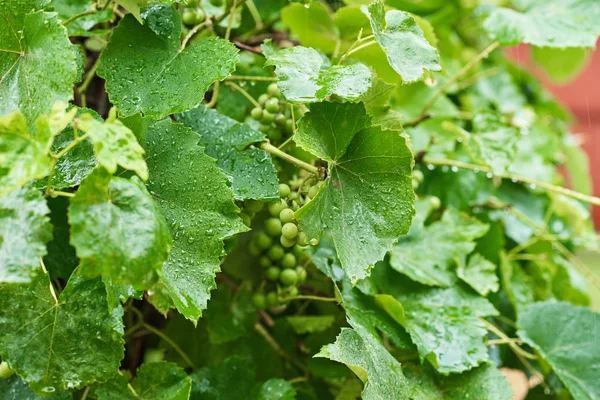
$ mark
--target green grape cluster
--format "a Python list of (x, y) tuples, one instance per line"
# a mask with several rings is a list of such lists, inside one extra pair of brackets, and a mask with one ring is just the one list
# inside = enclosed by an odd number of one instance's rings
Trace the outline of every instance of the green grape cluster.
[(284, 101), (281, 98), (281, 92), (276, 83), (273, 83), (268, 86), (267, 93), (263, 93), (258, 99), (259, 106), (252, 109), (250, 113), (251, 118), (261, 123), (260, 124), (259, 130), (267, 135), (271, 142), (276, 143), (281, 142), (293, 134), (293, 121), (291, 118), (291, 112)]
[[(313, 175), (302, 175), (305, 173), (301, 171), (301, 175), (297, 176), (290, 180), (287, 185), (280, 185), (280, 191), (282, 198), (286, 198), (289, 203), (292, 210), (294, 211), (312, 200), (317, 194), (322, 183)], [(305, 235), (302, 239), (306, 240)]]
[(259, 309), (270, 307), (275, 307), (281, 304), (281, 298), (298, 296), (298, 289), (297, 285), (303, 283), (307, 277), (307, 271), (301, 264), (309, 257), (303, 247), (307, 245), (306, 235), (298, 230), (297, 224), (294, 218), (294, 212), (286, 200), (292, 192), (288, 184), (280, 184), (279, 188), (282, 199), (269, 203), (267, 208), (270, 216), (264, 223), (264, 230), (257, 232), (249, 245), (249, 250), (251, 254), (257, 257), (265, 279), (270, 288), (267, 293), (263, 294), (264, 285), (253, 297), (253, 304)]
[(200, 6), (198, 0), (188, 0), (187, 7), (182, 10), (182, 22), (187, 26), (193, 26), (198, 24), (204, 21), (206, 16), (205, 12)]

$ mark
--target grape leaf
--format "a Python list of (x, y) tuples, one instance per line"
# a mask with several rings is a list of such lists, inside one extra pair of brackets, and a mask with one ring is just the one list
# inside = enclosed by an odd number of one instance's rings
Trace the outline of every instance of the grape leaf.
[(202, 147), (198, 145), (198, 135), (188, 128), (175, 124), (167, 119), (147, 125), (145, 131), (137, 132), (148, 157), (147, 161), (152, 178), (147, 184), (148, 188), (169, 224), (174, 241), (172, 250), (168, 260), (163, 267), (163, 282), (168, 288), (178, 310), (192, 321), (197, 321), (206, 305), (212, 289), (216, 287), (214, 278), (220, 267), (219, 259), (223, 253), (223, 240), (247, 229), (238, 215), (238, 209), (233, 202), (233, 193), (227, 184), (227, 177), (217, 166), (214, 160), (204, 154)]
[(189, 399), (192, 386), (192, 380), (183, 369), (173, 363), (160, 362), (144, 363), (138, 370), (136, 379), (130, 384), (137, 394), (134, 394), (128, 386), (128, 381), (126, 377), (122, 375), (117, 375), (104, 384), (98, 387), (95, 392), (99, 400), (153, 400), (157, 399), (172, 400), (185, 400)]
[(592, 53), (590, 50), (582, 48), (573, 48), (561, 49), (541, 47), (534, 47), (532, 50), (532, 55), (536, 65), (540, 66), (552, 81), (561, 84), (565, 84), (571, 81), (585, 69)]
[(309, 47), (316, 48), (327, 54), (332, 53), (335, 49), (338, 39), (338, 33), (331, 17), (330, 12), (325, 5), (316, 2), (307, 7), (300, 3), (292, 3), (288, 5), (281, 10), (281, 20), (290, 30), (291, 36), (299, 40), (302, 45)]
[(278, 84), (283, 94), (288, 101), (295, 103), (306, 103), (322, 101), (327, 97), (334, 95), (349, 101), (355, 101), (368, 90), (371, 84), (371, 73), (365, 65), (359, 63), (350, 65), (337, 65), (331, 66), (329, 60), (315, 49), (298, 46), (280, 50), (268, 56), (265, 66), (275, 66), (275, 72), (278, 78)]
[(72, 394), (67, 392), (58, 394), (51, 396), (40, 396), (31, 391), (28, 384), (17, 375), (13, 375), (6, 379), (0, 379), (0, 398), (8, 400), (42, 400), (46, 399), (55, 400), (72, 400), (73, 396)]
[(75, 247), (81, 262), (80, 272), (88, 276), (101, 275), (115, 282), (130, 285), (139, 290), (149, 289), (160, 277), (163, 263), (167, 260), (172, 242), (166, 222), (142, 182), (135, 175), (130, 180), (111, 176), (104, 168), (98, 168), (83, 181), (69, 207), (69, 222), (71, 226), (71, 244)]
[(383, 2), (379, 0), (362, 7), (363, 12), (369, 17), (375, 40), (386, 54), (390, 66), (402, 77), (403, 83), (408, 83), (416, 81), (422, 78), (425, 71), (441, 71), (439, 55), (435, 47), (431, 46), (425, 38), (423, 32), (413, 17), (407, 12), (395, 10), (385, 11)]
[(282, 379), (269, 379), (268, 381), (264, 382), (258, 390), (256, 397), (256, 400), (296, 400), (296, 391), (290, 382)]
[(361, 397), (366, 400), (373, 399), (401, 399), (409, 398), (410, 390), (407, 381), (402, 372), (401, 365), (372, 334), (359, 324), (354, 323), (352, 328), (343, 328), (334, 343), (325, 346), (314, 357), (327, 358), (345, 364), (360, 378), (364, 385), (364, 389)]
[(509, 259), (505, 253), (501, 253), (500, 257), (500, 269), (503, 288), (510, 302), (518, 313), (524, 308), (530, 305), (535, 301), (533, 292), (527, 276), (519, 264)]
[(278, 180), (274, 166), (268, 154), (262, 150), (248, 147), (253, 144), (265, 140), (264, 134), (221, 114), (217, 111), (201, 106), (195, 109), (177, 116), (177, 120), (200, 135), (199, 144), (204, 147), (206, 154), (216, 159), (218, 165), (230, 178), (236, 200), (251, 199), (270, 200), (279, 199)]
[[(98, 163), (94, 155), (94, 148), (90, 138), (86, 138), (62, 156), (56, 163), (52, 177), (52, 188), (59, 190), (78, 186), (85, 177), (89, 175)], [(52, 150), (55, 154), (72, 144), (75, 138), (73, 125), (71, 124), (54, 138), (52, 145)], [(87, 113), (101, 123), (102, 119), (95, 111), (83, 108), (77, 108), (77, 117)]]
[(600, 397), (600, 382), (597, 377), (600, 372), (600, 349), (597, 336), (600, 331), (600, 315), (584, 307), (577, 307), (563, 302), (544, 302), (531, 305), (519, 314), (518, 323), (519, 329), (517, 333), (520, 338), (537, 350), (540, 354), (552, 367), (558, 376), (568, 389), (575, 400), (592, 400)]
[(0, 282), (29, 282), (35, 271), (41, 271), (39, 258), (47, 254), (46, 245), (52, 238), (52, 228), (48, 215), (50, 211), (40, 192), (29, 186), (20, 188), (0, 197)]
[[(392, 102), (393, 108), (401, 113), (407, 121), (412, 121), (418, 118), (424, 106), (432, 99), (436, 92), (436, 88), (428, 86), (422, 82), (416, 82), (408, 85), (397, 86), (392, 93)], [(441, 95), (433, 104), (429, 109), (428, 113), (435, 118), (452, 118), (459, 115), (459, 111), (455, 104), (445, 95)]]
[(72, 86), (78, 75), (76, 57), (71, 47), (66, 28), (61, 24), (57, 15), (41, 11), (30, 12), (34, 9), (41, 9), (48, 1), (36, 0), (0, 3), (0, 38), (2, 49), (0, 53), (0, 116), (15, 111), (21, 111), (28, 122), (32, 122), (41, 114), (48, 113), (55, 102), (67, 103), (73, 96)]
[(252, 304), (252, 292), (246, 288), (241, 287), (235, 294), (226, 286), (219, 288), (211, 293), (211, 297), (204, 315), (206, 319), (210, 342), (219, 344), (230, 342), (243, 336), (253, 329), (256, 322), (256, 310)]
[(180, 48), (181, 23), (179, 13), (172, 7), (173, 17), (173, 29), (167, 37), (156, 35), (150, 27), (138, 23), (133, 16), (125, 16), (114, 30), (110, 41), (101, 56), (97, 70), (98, 74), (106, 80), (106, 85), (110, 100), (118, 108), (120, 113), (127, 116), (140, 112), (156, 119), (162, 118), (170, 114), (187, 111), (201, 103), (208, 88), (215, 81), (223, 79), (233, 72), (238, 59), (237, 50), (232, 43), (219, 38), (206, 38), (198, 41), (182, 50)]
[(123, 312), (121, 307), (116, 308), (110, 313), (107, 308), (105, 289), (100, 279), (85, 279), (74, 274), (59, 297), (55, 298), (49, 287), (50, 281), (47, 275), (41, 273), (29, 284), (6, 284), (0, 287), (0, 354), (23, 379), (28, 382), (34, 392), (44, 395), (82, 387), (94, 382), (106, 380), (117, 371), (124, 354), (123, 343), (123, 325), (121, 319)]
[(465, 282), (481, 295), (485, 296), (490, 292), (496, 292), (499, 288), (499, 279), (495, 272), (496, 266), (488, 260), (478, 253), (474, 253), (469, 259), (467, 264), (464, 260), (460, 260), (456, 275)]
[(502, 400), (511, 400), (513, 393), (511, 386), (502, 373), (492, 364), (488, 363), (461, 374), (456, 374), (448, 376), (441, 376), (425, 366), (408, 365), (403, 367), (403, 371), (413, 390), (411, 399), (416, 400), (462, 400), (468, 398)]
[(431, 288), (418, 285), (392, 270), (383, 263), (374, 270), (375, 281), (382, 294), (375, 296), (377, 302), (398, 322), (405, 327), (418, 349), (421, 360), (427, 359), (441, 374), (458, 373), (471, 369), (488, 360), (488, 351), (484, 341), (486, 330), (479, 317), (497, 315), (497, 311), (487, 299), (478, 296), (458, 285), (447, 288)]
[(148, 169), (143, 157), (144, 153), (143, 149), (138, 143), (133, 133), (120, 121), (116, 119), (116, 111), (114, 108), (110, 111), (108, 119), (102, 123), (89, 114), (84, 114), (76, 120), (77, 127), (88, 134), (94, 146), (95, 156), (99, 164), (106, 168), (107, 171), (113, 174), (117, 171), (117, 166), (134, 171), (144, 180), (148, 180)]
[(362, 104), (342, 103), (318, 103), (311, 105), (309, 114), (300, 120), (294, 139), (299, 146), (330, 163), (327, 180), (313, 200), (296, 212), (296, 217), (309, 238), (316, 241), (326, 227), (330, 232), (342, 267), (353, 284), (367, 276), (372, 265), (383, 258), (397, 240), (398, 236), (407, 232), (414, 212), (414, 197), (411, 174), (413, 162), (412, 154), (405, 138), (396, 131), (382, 130), (378, 127), (369, 127), (369, 118)]
[(330, 328), (335, 321), (335, 316), (331, 315), (317, 315), (313, 316), (301, 315), (299, 316), (288, 316), (286, 320), (292, 327), (296, 333), (301, 335), (309, 333), (321, 332), (326, 330)]
[(33, 179), (42, 178), (50, 172), (51, 160), (47, 150), (51, 143), (48, 135), (34, 134), (28, 131), (27, 124), (22, 114), (16, 111), (0, 118), (0, 196), (22, 186)]
[(487, 233), (489, 226), (468, 215), (449, 208), (444, 213), (442, 219), (422, 228), (415, 226), (406, 237), (401, 237), (391, 251), (390, 264), (394, 269), (406, 275), (415, 281), (426, 285), (447, 287), (453, 284), (455, 277), (455, 273), (453, 269), (458, 259), (471, 253), (477, 244), (473, 241)]
[[(70, 22), (66, 25), (69, 35), (74, 36), (87, 36), (94, 33), (89, 31), (96, 25), (103, 22), (107, 22), (111, 20), (113, 15), (111, 7), (108, 7), (102, 10), (96, 10), (96, 12), (91, 14), (82, 16)], [(61, 20), (65, 21), (69, 18), (80, 13), (90, 10), (94, 10), (94, 3), (90, 0), (52, 0), (51, 3)]]
[(482, 26), (488, 33), (492, 39), (499, 41), (502, 45), (509, 46), (515, 45), (521, 42), (540, 47), (562, 48), (581, 47), (594, 48), (600, 32), (597, 22), (600, 17), (600, 3), (594, 0), (512, 0), (517, 9), (501, 8), (494, 9)]

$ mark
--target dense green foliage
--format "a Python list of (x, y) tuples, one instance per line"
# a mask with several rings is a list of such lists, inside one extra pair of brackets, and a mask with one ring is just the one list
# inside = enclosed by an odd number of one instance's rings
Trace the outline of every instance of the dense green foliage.
[[(600, 316), (590, 309), (590, 291), (600, 280), (576, 255), (600, 249), (600, 240), (590, 222), (590, 204), (600, 205), (600, 199), (591, 196), (586, 158), (568, 132), (571, 117), (529, 74), (507, 61), (500, 46), (530, 43), (534, 60), (553, 78), (564, 82), (580, 70), (600, 34), (600, 3), (596, 0), (350, 0), (340, 1), (233, 0), (0, 0), (0, 399), (287, 399), (510, 399), (514, 389), (529, 391), (529, 399), (600, 399)], [(516, 376), (529, 383), (513, 388), (505, 376)]]

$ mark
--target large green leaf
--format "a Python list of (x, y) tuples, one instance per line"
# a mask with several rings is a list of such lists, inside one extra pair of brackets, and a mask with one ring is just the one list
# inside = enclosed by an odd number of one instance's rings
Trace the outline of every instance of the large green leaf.
[(513, 393), (511, 386), (502, 373), (494, 366), (490, 364), (485, 364), (470, 371), (459, 374), (455, 374), (448, 376), (442, 376), (436, 373), (426, 366), (420, 367), (413, 365), (404, 367), (403, 371), (413, 390), (411, 399), (416, 400), (463, 400), (468, 398), (496, 400), (511, 400)]
[(597, 22), (600, 17), (600, 3), (595, 0), (512, 0), (517, 9), (501, 8), (495, 9), (485, 21), (483, 26), (491, 37), (506, 46), (516, 45), (520, 42), (531, 44), (535, 46), (559, 48), (578, 47), (594, 48), (600, 32), (600, 27)]
[(288, 101), (296, 103), (308, 103), (321, 101), (328, 97), (334, 95), (344, 100), (355, 101), (367, 91), (371, 84), (371, 73), (365, 65), (359, 63), (350, 65), (336, 65), (332, 66), (327, 58), (316, 50), (300, 46), (283, 49), (267, 56), (266, 66), (275, 66), (275, 72), (278, 78), (278, 84), (283, 94)]
[(15, 190), (5, 195), (0, 197), (0, 282), (29, 282), (35, 271), (41, 272), (40, 263), (40, 257), (47, 255), (46, 243), (52, 239), (52, 228), (48, 215), (50, 211), (45, 200), (42, 196), (40, 191), (30, 187), (24, 187)]
[(499, 288), (499, 279), (495, 272), (496, 270), (496, 266), (480, 254), (476, 253), (469, 258), (468, 262), (461, 261), (457, 270), (457, 276), (465, 282), (481, 295), (485, 296), (490, 292), (496, 292)]
[(215, 110), (200, 106), (195, 109), (177, 116), (177, 120), (193, 130), (200, 135), (199, 144), (203, 146), (206, 154), (216, 159), (218, 166), (230, 177), (236, 200), (250, 199), (271, 200), (279, 198), (278, 180), (274, 166), (268, 154), (262, 150), (255, 148), (249, 148), (252, 144), (263, 141), (265, 137), (263, 133), (251, 129), (248, 125), (239, 123)]
[(404, 399), (409, 398), (410, 390), (407, 381), (402, 372), (401, 365), (372, 334), (359, 324), (354, 323), (354, 328), (343, 328), (334, 343), (324, 346), (315, 357), (324, 357), (345, 364), (360, 378), (364, 385), (362, 396), (364, 400), (377, 399)]
[(471, 253), (477, 244), (473, 241), (487, 233), (489, 226), (468, 215), (450, 208), (445, 211), (441, 220), (435, 222), (424, 228), (414, 225), (408, 236), (400, 238), (397, 244), (393, 247), (390, 258), (390, 265), (396, 270), (406, 275), (415, 281), (426, 285), (448, 287), (455, 281), (455, 273), (454, 269), (459, 259)]
[(110, 312), (107, 308), (105, 288), (100, 279), (85, 279), (74, 274), (61, 294), (57, 299), (50, 288), (50, 281), (47, 275), (41, 274), (29, 284), (5, 284), (0, 287), (0, 354), (23, 379), (29, 383), (33, 391), (44, 395), (82, 387), (97, 381), (104, 381), (117, 372), (124, 354), (123, 343), (123, 324), (121, 320), (123, 310), (119, 307)]
[(85, 114), (76, 120), (77, 127), (88, 134), (94, 147), (95, 156), (99, 164), (111, 173), (117, 172), (117, 166), (134, 171), (144, 180), (148, 180), (148, 169), (144, 157), (144, 150), (138, 143), (133, 133), (120, 121), (116, 119), (116, 111), (114, 108), (110, 111), (108, 119), (103, 123), (95, 118), (90, 114)]
[(220, 258), (223, 254), (223, 240), (247, 229), (238, 215), (238, 210), (233, 201), (233, 193), (229, 187), (227, 177), (218, 167), (213, 159), (204, 154), (202, 147), (198, 145), (198, 135), (188, 128), (166, 119), (149, 125), (139, 131), (140, 141), (146, 152), (151, 179), (147, 182), (147, 186), (169, 224), (174, 243), (172, 252), (163, 267), (163, 281), (170, 291), (177, 309), (190, 320), (197, 321), (210, 298), (210, 291), (216, 287), (214, 278), (220, 267)]
[(290, 30), (292, 37), (298, 39), (302, 45), (318, 49), (327, 54), (331, 54), (335, 50), (338, 40), (338, 33), (333, 21), (329, 10), (327, 6), (317, 2), (312, 2), (309, 8), (300, 3), (292, 3), (288, 5), (281, 10), (281, 20)]
[(12, 375), (11, 377), (4, 379), (0, 379), (0, 398), (8, 400), (42, 400), (46, 399), (53, 400), (72, 400), (73, 394), (68, 392), (56, 394), (52, 396), (46, 396), (42, 397), (31, 391), (28, 384), (17, 375)]
[(563, 49), (534, 47), (532, 50), (532, 55), (535, 62), (538, 66), (542, 67), (549, 78), (554, 82), (564, 84), (572, 80), (583, 71), (588, 64), (592, 52), (584, 48), (569, 48)]
[(386, 54), (389, 63), (396, 72), (401, 76), (404, 83), (414, 82), (422, 78), (425, 71), (441, 71), (439, 55), (435, 47), (431, 46), (424, 36), (423, 32), (413, 17), (407, 12), (395, 10), (386, 11), (382, 1), (378, 0), (367, 6), (363, 6), (363, 11), (369, 17), (376, 41)]
[(548, 361), (558, 376), (569, 390), (575, 400), (590, 400), (600, 398), (600, 348), (598, 344), (598, 332), (600, 332), (600, 314), (595, 313), (586, 308), (573, 306), (567, 303), (555, 302), (545, 302), (531, 305), (523, 312), (519, 314), (518, 323), (519, 328), (518, 335), (528, 344), (537, 350), (544, 359)]
[(240, 290), (234, 293), (229, 287), (223, 286), (212, 292), (205, 315), (209, 337), (211, 343), (225, 343), (230, 342), (243, 336), (253, 329), (256, 322), (256, 310), (252, 304), (252, 292), (246, 288), (240, 287)]
[(377, 302), (395, 319), (405, 327), (419, 351), (421, 360), (427, 359), (441, 374), (458, 373), (471, 369), (488, 360), (488, 350), (484, 341), (486, 330), (479, 317), (494, 315), (498, 313), (488, 300), (475, 294), (458, 284), (448, 288), (430, 288), (418, 285), (392, 270), (382, 263), (375, 270), (375, 280), (382, 293), (376, 296)]
[(97, 71), (106, 81), (107, 89), (111, 102), (117, 106), (120, 113), (127, 116), (139, 112), (157, 119), (171, 114), (189, 110), (201, 103), (208, 88), (215, 81), (223, 79), (233, 72), (238, 59), (237, 51), (233, 44), (220, 38), (206, 38), (198, 41), (182, 50), (180, 48), (181, 23), (179, 14), (175, 8), (169, 8), (169, 12), (173, 13), (172, 31), (167, 35), (157, 35), (148, 25), (140, 25), (133, 16), (126, 16), (114, 30), (110, 41), (101, 56)]
[(66, 103), (73, 98), (72, 86), (78, 77), (76, 57), (71, 47), (66, 28), (61, 24), (57, 15), (41, 11), (31, 12), (42, 8), (49, 1), (39, 0), (25, 0), (16, 2), (4, 1), (0, 3), (0, 41), (1, 45), (0, 56), (0, 116), (15, 111), (21, 111), (29, 123), (34, 121), (38, 115), (48, 113), (54, 103), (60, 101)]
[(83, 181), (69, 207), (69, 222), (71, 226), (71, 241), (81, 261), (80, 273), (91, 276), (100, 275), (115, 282), (130, 285), (139, 290), (149, 289), (160, 277), (163, 263), (167, 260), (172, 243), (167, 224), (154, 201), (139, 178), (135, 175), (130, 180), (118, 177), (112, 177), (104, 168), (98, 168)]
[(41, 178), (49, 173), (52, 160), (48, 152), (51, 143), (48, 135), (33, 134), (28, 130), (26, 121), (21, 113), (16, 111), (10, 114), (0, 118), (0, 196), (24, 185), (31, 180)]
[(319, 238), (325, 229), (330, 231), (342, 267), (353, 284), (367, 276), (372, 265), (383, 258), (397, 240), (398, 236), (407, 232), (414, 212), (414, 197), (411, 174), (413, 160), (411, 151), (405, 138), (396, 131), (383, 130), (378, 127), (369, 127), (369, 119), (362, 104), (342, 103), (318, 103), (311, 105), (309, 112), (299, 123), (294, 139), (304, 149), (329, 162), (328, 179), (314, 199), (295, 213), (301, 227), (313, 242)]
[(138, 369), (136, 379), (130, 384), (135, 392), (135, 395), (128, 385), (128, 381), (126, 377), (121, 375), (117, 375), (107, 382), (97, 388), (95, 392), (99, 400), (189, 400), (192, 384), (192, 380), (183, 369), (173, 363), (159, 362), (145, 363)]

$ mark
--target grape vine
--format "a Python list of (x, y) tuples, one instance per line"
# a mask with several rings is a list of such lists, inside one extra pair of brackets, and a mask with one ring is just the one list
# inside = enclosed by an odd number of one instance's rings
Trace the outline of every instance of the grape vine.
[(530, 74), (509, 60), (501, 48), (522, 43), (529, 45), (536, 65), (552, 79), (566, 80), (582, 69), (599, 36), (600, 6), (596, 0), (464, 1), (420, 0), (374, 1), (244, 0), (0, 0), (0, 399), (264, 399), (591, 399), (600, 398), (598, 333), (600, 329), (598, 252), (600, 240), (590, 219), (591, 207), (600, 205), (591, 187), (587, 159), (569, 131), (573, 119)]

